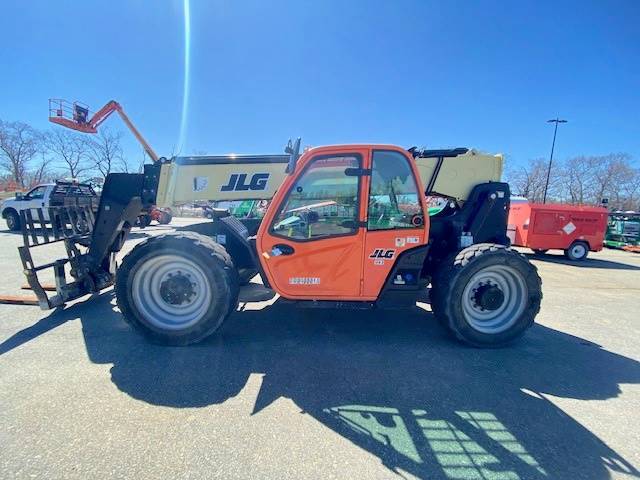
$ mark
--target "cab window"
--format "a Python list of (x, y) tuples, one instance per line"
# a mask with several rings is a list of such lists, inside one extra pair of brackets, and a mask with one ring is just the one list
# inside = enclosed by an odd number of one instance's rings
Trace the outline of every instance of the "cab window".
[(339, 156), (322, 156), (312, 159), (286, 196), (270, 228), (272, 234), (294, 240), (309, 240), (354, 234), (358, 231), (358, 206), (359, 176), (347, 175), (346, 169), (361, 168), (361, 156), (356, 154)]
[(369, 196), (368, 219), (368, 230), (381, 230), (413, 228), (422, 223), (422, 212), (415, 180), (407, 158), (399, 152), (391, 151), (373, 151), (372, 170)]
[(33, 189), (29, 192), (26, 194), (25, 199), (33, 200), (34, 199), (40, 199), (44, 198), (46, 187), (44, 186), (40, 186)]

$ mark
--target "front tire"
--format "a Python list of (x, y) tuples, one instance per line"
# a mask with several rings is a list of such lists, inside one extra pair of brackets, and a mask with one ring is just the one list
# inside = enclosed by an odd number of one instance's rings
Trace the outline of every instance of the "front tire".
[(534, 322), (535, 317), (539, 311), (542, 297), (541, 282), (536, 269), (524, 256), (505, 246), (493, 244), (477, 244), (463, 250), (443, 262), (439, 267), (432, 281), (432, 308), (440, 323), (446, 326), (456, 338), (468, 344), (478, 347), (497, 347), (505, 345), (519, 338)]
[(152, 342), (168, 345), (186, 345), (199, 342), (214, 332), (235, 309), (238, 295), (238, 275), (230, 257), (224, 248), (208, 237), (192, 232), (173, 232), (150, 238), (139, 244), (125, 257), (117, 275), (115, 288), (118, 305), (127, 322)]
[(11, 210), (7, 212), (5, 219), (7, 226), (10, 231), (17, 231), (21, 229), (20, 217), (16, 211)]

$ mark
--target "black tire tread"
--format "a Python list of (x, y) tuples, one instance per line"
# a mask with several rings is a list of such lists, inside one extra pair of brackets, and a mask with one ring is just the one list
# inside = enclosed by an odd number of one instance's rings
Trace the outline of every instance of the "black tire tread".
[(453, 289), (449, 287), (454, 284), (457, 276), (469, 265), (487, 253), (498, 252), (517, 259), (526, 263), (528, 271), (526, 282), (535, 286), (534, 291), (530, 293), (530, 300), (526, 310), (523, 315), (527, 314), (528, 321), (523, 331), (529, 328), (534, 322), (535, 317), (540, 309), (542, 296), (541, 281), (536, 268), (524, 255), (503, 245), (483, 243), (473, 245), (445, 259), (437, 269), (432, 281), (432, 290), (431, 295), (433, 312), (439, 322), (447, 328), (458, 340), (476, 347), (498, 347), (508, 344), (516, 338), (501, 342), (490, 344), (475, 342), (464, 335), (459, 328), (452, 315), (451, 307), (455, 301), (451, 296)]
[[(238, 273), (228, 252), (219, 244), (209, 237), (191, 231), (175, 231), (147, 238), (135, 246), (124, 258), (117, 272), (115, 285), (117, 304), (126, 322), (155, 343), (175, 345), (186, 345), (199, 342), (219, 328), (226, 317), (235, 311), (238, 303), (239, 285)], [(227, 280), (225, 284), (229, 290), (229, 296), (230, 300), (222, 319), (219, 323), (205, 324), (201, 330), (192, 333), (185, 337), (166, 338), (148, 331), (137, 319), (134, 312), (128, 303), (127, 286), (126, 278), (136, 263), (136, 259), (141, 255), (141, 251), (163, 248), (162, 244), (168, 241), (176, 242), (189, 242), (191, 248), (204, 250), (211, 258), (213, 262), (217, 262), (227, 274)]]
[(21, 219), (20, 215), (16, 210), (12, 209), (9, 209), (4, 216), (6, 221), (10, 215), (14, 218), (14, 222), (13, 227), (9, 227), (9, 224), (8, 226), (10, 231), (17, 231), (21, 230)]
[[(589, 243), (583, 240), (576, 240), (572, 242), (572, 244), (564, 252), (565, 257), (572, 261), (577, 261), (577, 262), (585, 260), (588, 257), (590, 249)], [(580, 258), (576, 258), (570, 253), (572, 248), (577, 244), (583, 244), (586, 250), (585, 249), (585, 254), (584, 256)]]

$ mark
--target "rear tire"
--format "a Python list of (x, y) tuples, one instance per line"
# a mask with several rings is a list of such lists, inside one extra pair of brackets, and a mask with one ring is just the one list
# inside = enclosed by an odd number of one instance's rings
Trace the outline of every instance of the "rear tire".
[(118, 271), (115, 288), (118, 305), (126, 321), (139, 332), (152, 342), (168, 345), (186, 345), (198, 342), (213, 333), (236, 308), (238, 295), (238, 274), (229, 255), (224, 248), (208, 237), (192, 232), (172, 232), (164, 235), (149, 238), (136, 246), (124, 259)]
[(12, 210), (7, 212), (5, 219), (7, 226), (10, 231), (17, 231), (21, 229), (20, 217), (16, 211)]
[(478, 244), (467, 248), (450, 257), (440, 265), (432, 281), (432, 309), (439, 322), (447, 327), (456, 338), (468, 344), (478, 347), (497, 347), (505, 345), (519, 338), (534, 322), (535, 317), (539, 311), (542, 297), (541, 281), (536, 268), (521, 254), (505, 246), (493, 244)]
[(572, 261), (581, 261), (587, 258), (589, 250), (588, 243), (581, 241), (574, 241), (570, 246), (564, 253), (567, 258)]

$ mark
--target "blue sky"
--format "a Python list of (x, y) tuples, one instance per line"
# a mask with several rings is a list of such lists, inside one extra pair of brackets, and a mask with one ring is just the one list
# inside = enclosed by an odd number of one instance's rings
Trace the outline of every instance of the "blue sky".
[[(559, 129), (557, 157), (625, 151), (640, 160), (640, 1), (387, 1), (238, 1), (191, 0), (190, 92), (185, 120), (186, 133), (182, 153), (279, 153), (288, 137), (302, 135), (304, 145), (374, 142), (434, 147), (469, 146), (507, 154), (510, 163), (548, 156), (553, 128), (545, 121), (558, 115), (570, 121)], [(0, 119), (25, 121), (39, 128), (47, 128), (47, 97), (80, 99), (96, 109), (112, 98), (120, 102), (155, 149), (167, 157), (178, 148), (182, 115), (185, 47), (183, 0), (31, 1), (3, 1), (0, 19)], [(125, 146), (130, 158), (140, 157), (140, 150), (129, 136)], [(111, 129), (125, 129), (115, 116), (107, 122)]]

